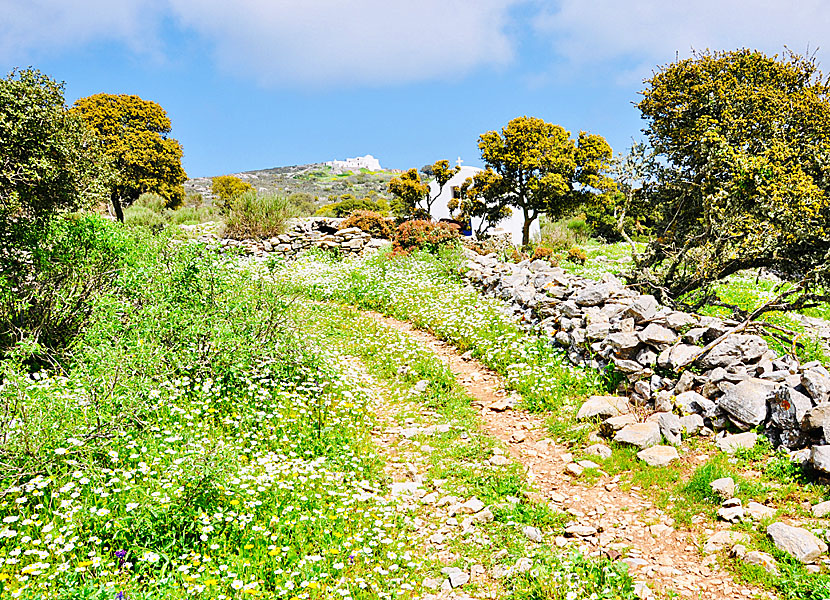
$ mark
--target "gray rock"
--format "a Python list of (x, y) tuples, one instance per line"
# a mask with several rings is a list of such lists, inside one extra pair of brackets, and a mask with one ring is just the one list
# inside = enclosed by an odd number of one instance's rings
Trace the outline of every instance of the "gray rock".
[(684, 432), (689, 436), (697, 435), (700, 430), (704, 427), (704, 420), (702, 416), (698, 414), (692, 414), (680, 418), (680, 422)]
[(651, 295), (641, 295), (634, 300), (625, 311), (625, 315), (633, 318), (637, 322), (642, 322), (654, 318), (657, 314), (658, 305), (656, 299)]
[(720, 478), (710, 482), (710, 486), (714, 493), (723, 499), (728, 499), (734, 497), (735, 491), (735, 483), (732, 477), (726, 477), (724, 478)]
[(738, 505), (734, 505), (732, 506), (726, 506), (719, 509), (717, 513), (719, 518), (731, 523), (740, 523), (744, 518), (745, 512), (742, 506)]
[(817, 369), (807, 369), (801, 376), (801, 383), (813, 400), (817, 403), (822, 403), (827, 402), (830, 398), (830, 378)]
[(812, 563), (827, 551), (827, 545), (809, 531), (803, 528), (791, 526), (780, 522), (771, 524), (767, 528), (767, 534), (771, 537), (773, 542), (778, 549), (788, 553), (804, 564)]
[(718, 448), (725, 453), (729, 454), (733, 454), (739, 449), (748, 449), (754, 447), (757, 441), (757, 434), (753, 431), (733, 435), (727, 434), (716, 439), (715, 443)]
[(559, 312), (564, 316), (569, 318), (582, 317), (582, 309), (579, 308), (574, 301), (569, 300), (559, 304)]
[(589, 455), (597, 456), (604, 459), (610, 458), (612, 455), (612, 450), (607, 446), (603, 444), (594, 444), (585, 448), (584, 452)]
[(800, 429), (803, 421), (808, 412), (812, 407), (812, 402), (808, 397), (788, 386), (782, 386), (774, 395), (771, 399), (770, 404), (770, 419), (773, 424), (783, 429)]
[(657, 360), (657, 364), (662, 367), (674, 370), (678, 369), (682, 366), (691, 362), (701, 353), (702, 348), (692, 345), (682, 343), (665, 349), (661, 352)]
[(708, 418), (714, 416), (717, 407), (715, 403), (695, 391), (691, 390), (677, 395), (675, 398), (674, 403), (680, 410), (683, 414), (692, 414), (696, 413)]
[(470, 578), (469, 574), (457, 567), (445, 567), (441, 569), (443, 574), (447, 575), (451, 588), (457, 588), (462, 586), (469, 582)]
[(728, 337), (717, 345), (704, 357), (699, 361), (706, 369), (721, 366), (725, 367), (737, 361), (748, 363), (754, 362), (761, 358), (769, 349), (767, 343), (761, 337), (753, 335), (734, 334)]
[(636, 355), (636, 360), (639, 364), (650, 367), (654, 366), (657, 362), (658, 354), (649, 348), (644, 348)]
[(759, 566), (763, 568), (768, 572), (774, 575), (778, 575), (779, 573), (775, 559), (767, 553), (756, 551), (749, 551), (742, 559), (748, 564)]
[(645, 449), (659, 444), (661, 439), (660, 426), (654, 422), (646, 422), (644, 423), (635, 423), (627, 425), (617, 432), (614, 438), (615, 442), (634, 446), (641, 449)]
[(810, 458), (810, 462), (814, 468), (826, 474), (830, 474), (830, 445), (817, 445), (812, 447)]
[(721, 385), (727, 386), (724, 394), (718, 401), (719, 406), (739, 428), (746, 430), (754, 427), (765, 421), (768, 413), (767, 401), (771, 398), (775, 391), (775, 385), (767, 381), (759, 379), (748, 379), (735, 384), (725, 383)]
[(678, 416), (668, 412), (658, 413), (657, 421), (660, 427), (660, 430), (662, 434), (669, 443), (674, 446), (680, 445), (681, 441), (682, 425)]
[(677, 330), (688, 327), (690, 327), (698, 323), (698, 319), (688, 313), (678, 311), (674, 311), (665, 317), (665, 322), (668, 327), (672, 329)]
[(542, 532), (537, 528), (529, 525), (525, 525), (522, 529), (523, 534), (530, 540), (537, 543), (541, 543), (543, 539)]
[(593, 322), (587, 325), (585, 335), (588, 340), (603, 340), (609, 335), (610, 329), (610, 324), (607, 322)]
[(626, 426), (632, 424), (637, 423), (637, 418), (631, 414), (622, 415), (608, 418), (600, 425), (600, 433), (607, 437), (611, 437)]
[(601, 418), (607, 418), (631, 413), (631, 407), (627, 398), (616, 396), (591, 396), (580, 408), (577, 414), (577, 420), (586, 420), (598, 417)]
[(829, 514), (830, 514), (830, 501), (825, 501), (812, 506), (811, 509), (813, 516), (817, 518), (821, 518)]
[(776, 513), (775, 509), (756, 502), (752, 501), (747, 504), (746, 512), (749, 517), (755, 520), (760, 520), (773, 517)]
[(620, 332), (609, 335), (607, 341), (614, 350), (616, 354), (625, 357), (629, 356), (640, 344), (639, 336), (633, 332)]
[(663, 467), (668, 465), (673, 461), (679, 458), (677, 451), (673, 446), (662, 446), (656, 445), (640, 451), (637, 453), (637, 457), (642, 460), (647, 464), (651, 466)]
[(595, 306), (603, 303), (611, 297), (612, 287), (608, 284), (597, 284), (590, 285), (579, 292), (573, 297), (573, 301), (580, 306)]
[(672, 330), (654, 323), (652, 323), (639, 333), (640, 340), (645, 343), (657, 346), (661, 346), (672, 343), (677, 338), (677, 334)]
[(807, 411), (807, 413), (802, 421), (802, 425), (806, 430), (823, 429), (826, 431), (830, 428), (830, 403), (820, 404)]
[(644, 367), (636, 361), (614, 358), (613, 361), (619, 371), (628, 374), (637, 374), (642, 375), (648, 373), (650, 374), (650, 370)]

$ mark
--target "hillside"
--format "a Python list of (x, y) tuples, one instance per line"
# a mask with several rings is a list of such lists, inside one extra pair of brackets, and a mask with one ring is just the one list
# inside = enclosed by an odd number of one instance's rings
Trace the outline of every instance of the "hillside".
[[(351, 171), (340, 173), (323, 162), (303, 165), (286, 166), (260, 170), (255, 170), (231, 174), (250, 183), (260, 193), (273, 193), (286, 196), (295, 193), (306, 193), (323, 201), (329, 197), (350, 193), (359, 198), (375, 194), (386, 194), (388, 182), (399, 170), (385, 170), (372, 172), (364, 169), (356, 173)], [(207, 200), (211, 198), (211, 177), (201, 177), (188, 180), (185, 184), (185, 190), (188, 195), (196, 193), (200, 194)]]

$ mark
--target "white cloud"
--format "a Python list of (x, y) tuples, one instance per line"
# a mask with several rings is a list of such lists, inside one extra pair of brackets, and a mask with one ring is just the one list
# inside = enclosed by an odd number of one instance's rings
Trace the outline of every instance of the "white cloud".
[(101, 40), (120, 42), (138, 55), (163, 51), (159, 37), (163, 20), (172, 18), (180, 24), (181, 33), (196, 32), (207, 45), (206, 53), (227, 70), (254, 79), (265, 85), (330, 87), (357, 84), (387, 84), (456, 77), (477, 67), (507, 65), (513, 58), (513, 45), (506, 32), (511, 7), (527, 0), (299, 0), (0, 0), (0, 61), (24, 62), (46, 54), (76, 49)]
[[(544, 9), (535, 22), (538, 33), (551, 36), (555, 53), (572, 67), (609, 64), (625, 59), (628, 65), (620, 78), (643, 78), (657, 65), (674, 61), (677, 53), (682, 57), (689, 55), (691, 49), (726, 50), (747, 47), (780, 54), (785, 46), (801, 54), (815, 50), (825, 38), (830, 24), (830, 4), (825, 0), (800, 0), (793, 2), (778, 0), (698, 0), (692, 2), (657, 0), (559, 0), (557, 8)], [(830, 57), (826, 52), (819, 52), (818, 57)]]
[(137, 53), (157, 54), (159, 44), (154, 32), (159, 0), (0, 0), (0, 60), (23, 63), (45, 52), (52, 52), (81, 46), (95, 41), (118, 41)]
[(300, 84), (316, 86), (393, 83), (452, 77), (479, 66), (507, 64), (513, 57), (512, 45), (505, 32), (509, 9), (517, 0), (371, 0), (236, 0), (169, 0), (182, 23), (195, 29), (212, 40), (218, 62), (227, 69), (253, 76), (264, 84)]

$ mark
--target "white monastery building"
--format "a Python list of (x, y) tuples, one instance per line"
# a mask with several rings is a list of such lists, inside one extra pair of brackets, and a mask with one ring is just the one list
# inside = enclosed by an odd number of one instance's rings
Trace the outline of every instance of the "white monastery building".
[(378, 160), (370, 154), (361, 157), (349, 158), (343, 161), (337, 160), (327, 161), (325, 165), (332, 167), (333, 170), (341, 172), (352, 171), (359, 171), (362, 169), (366, 169), (370, 171), (378, 171), (383, 170)]
[[(457, 163), (460, 167), (460, 171), (450, 179), (432, 205), (431, 215), (436, 220), (452, 218), (448, 206), (449, 201), (453, 198), (454, 190), (460, 187), (464, 181), (482, 170), (476, 167), (460, 165), (463, 161), (459, 158)], [(524, 219), (521, 210), (511, 207), (512, 212), (510, 216), (499, 222), (489, 233), (496, 235), (509, 235), (514, 245), (522, 245), (522, 230)], [(541, 236), (538, 218), (531, 224), (530, 239), (537, 239)], [(430, 197), (434, 197), (438, 192), (438, 184), (434, 181), (429, 182), (430, 190)], [(481, 219), (473, 218), (473, 231), (480, 225)]]

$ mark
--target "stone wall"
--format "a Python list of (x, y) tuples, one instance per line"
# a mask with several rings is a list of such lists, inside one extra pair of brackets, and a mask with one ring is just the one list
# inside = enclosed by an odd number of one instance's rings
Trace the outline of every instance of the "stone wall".
[(268, 239), (254, 240), (238, 240), (210, 235), (199, 236), (199, 242), (218, 243), (221, 249), (235, 249), (254, 256), (265, 257), (273, 255), (285, 257), (292, 257), (310, 248), (319, 248), (327, 250), (337, 250), (343, 255), (359, 255), (369, 250), (374, 250), (390, 242), (385, 240), (377, 239), (355, 227), (342, 229), (338, 229), (343, 220), (338, 218), (313, 217), (290, 220), (286, 233)]
[[(830, 473), (830, 372), (819, 362), (803, 364), (791, 356), (778, 356), (760, 335), (730, 334), (702, 357), (703, 347), (726, 333), (737, 323), (676, 311), (658, 304), (653, 296), (632, 291), (610, 273), (601, 282), (578, 277), (544, 261), (526, 261), (516, 264), (499, 262), (494, 255), (482, 256), (468, 250), (465, 277), (484, 293), (508, 301), (528, 327), (539, 330), (565, 351), (572, 362), (599, 369), (611, 366), (628, 378), (631, 404), (647, 408), (654, 413), (648, 420), (659, 424), (661, 435), (671, 442), (695, 432), (710, 433), (733, 429), (744, 431), (762, 429), (774, 445), (800, 451), (799, 456), (805, 459), (810, 455), (815, 467)], [(580, 415), (616, 418), (605, 430), (613, 434), (626, 422), (623, 409), (595, 400), (597, 407), (584, 409)]]

